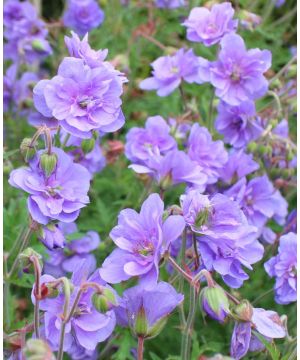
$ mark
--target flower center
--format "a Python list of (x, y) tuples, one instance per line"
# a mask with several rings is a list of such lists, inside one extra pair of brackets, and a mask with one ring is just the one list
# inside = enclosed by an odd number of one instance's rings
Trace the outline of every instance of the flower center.
[(172, 71), (170, 72), (176, 74), (179, 73), (179, 68), (175, 66), (173, 66), (170, 71)]
[(232, 71), (231, 75), (230, 76), (231, 80), (234, 80), (232, 81), (237, 82), (241, 80), (241, 71), (238, 66), (234, 65)]

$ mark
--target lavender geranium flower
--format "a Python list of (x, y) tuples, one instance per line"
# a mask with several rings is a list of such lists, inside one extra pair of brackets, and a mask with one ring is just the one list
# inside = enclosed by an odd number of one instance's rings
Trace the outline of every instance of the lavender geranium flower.
[(118, 130), (124, 123), (124, 116), (121, 109), (122, 84), (125, 80), (120, 78), (118, 72), (105, 66), (100, 62), (98, 68), (90, 68), (83, 59), (68, 57), (62, 61), (59, 67), (57, 76), (50, 80), (42, 80), (34, 87), (34, 101), (36, 109), (43, 115), (47, 117), (55, 117), (64, 130), (76, 136), (84, 138), (91, 137), (91, 130), (100, 130), (103, 132), (110, 132)]
[(258, 341), (263, 349), (265, 347), (261, 344), (259, 340), (255, 340), (256, 344), (255, 348), (251, 342), (255, 341), (254, 340), (251, 335), (251, 327), (262, 335), (268, 340), (275, 338), (282, 338), (286, 336), (286, 332), (283, 325), (280, 320), (279, 316), (276, 312), (272, 311), (265, 310), (261, 308), (253, 308), (253, 313), (250, 321), (242, 322), (236, 322), (233, 332), (231, 342), (231, 355), (234, 359), (238, 360), (245, 356), (250, 349), (251, 352), (251, 348), (256, 351), (257, 347), (257, 343)]
[(187, 5), (185, 0), (156, 0), (155, 5), (159, 8), (164, 8), (173, 9)]
[(163, 222), (164, 203), (157, 194), (151, 194), (144, 202), (139, 213), (131, 209), (122, 210), (118, 218), (118, 225), (112, 229), (110, 236), (118, 247), (109, 256), (104, 262), (100, 270), (100, 274), (103, 279), (110, 283), (118, 283), (128, 279), (133, 276), (139, 276), (142, 281), (146, 284), (157, 282), (159, 272), (158, 265), (162, 255), (169, 247), (171, 242), (177, 239), (183, 231), (185, 224), (183, 218), (178, 215), (171, 215)]
[(79, 36), (71, 30), (72, 37), (65, 36), (65, 43), (68, 49), (70, 56), (76, 58), (83, 59), (87, 65), (88, 65), (92, 68), (98, 67), (105, 59), (107, 57), (108, 51), (107, 49), (103, 50), (99, 50), (97, 51), (91, 48), (88, 42), (88, 33), (84, 36), (82, 40), (80, 40)]
[(217, 61), (212, 63), (210, 67), (211, 75), (211, 83), (216, 89), (216, 96), (220, 97), (225, 102), (233, 106), (239, 105), (243, 102), (250, 100), (254, 100), (264, 95), (268, 88), (268, 82), (263, 74), (271, 67), (271, 52), (267, 50), (263, 50), (255, 49), (247, 50), (243, 40), (238, 34), (227, 34), (221, 41), (221, 49)]
[(172, 185), (175, 185), (181, 183), (186, 183), (190, 187), (196, 188), (200, 191), (204, 191), (207, 183), (207, 177), (203, 168), (189, 158), (183, 151), (174, 150), (169, 152), (164, 156), (154, 156), (150, 158), (147, 165), (133, 164), (128, 167), (140, 174), (148, 174), (153, 177), (154, 177), (162, 189), (165, 189)]
[(275, 277), (276, 279), (274, 290), (275, 290), (275, 301), (280, 304), (288, 304), (297, 300), (297, 277), (296, 273), (297, 261), (297, 237), (295, 233), (289, 232), (281, 237), (277, 255), (273, 257), (264, 264), (266, 271), (270, 277)]
[(178, 88), (183, 80), (189, 83), (194, 83), (201, 84), (209, 80), (208, 61), (204, 58), (195, 56), (195, 55), (192, 49), (185, 51), (184, 49), (180, 49), (173, 55), (169, 55), (161, 57), (156, 60), (151, 64), (153, 68), (152, 76), (144, 80), (140, 83), (140, 88), (143, 90), (157, 90), (157, 95), (163, 97), (168, 95)]
[(9, 109), (13, 107), (14, 86), (16, 81), (17, 73), (17, 65), (15, 64), (11, 64), (7, 69), (5, 74), (3, 78), (3, 102), (4, 112), (8, 111)]
[(203, 43), (206, 46), (211, 46), (217, 43), (222, 39), (225, 34), (236, 31), (238, 20), (233, 20), (234, 10), (230, 2), (225, 2), (221, 4), (216, 4), (212, 6), (211, 11), (205, 7), (196, 7), (192, 9), (188, 18), (183, 24), (183, 25), (187, 27), (187, 39), (191, 41)]
[(223, 167), (226, 163), (228, 159), (228, 155), (226, 150), (225, 150), (223, 142), (219, 140), (214, 142), (211, 135), (205, 127), (201, 127), (197, 124), (193, 124), (188, 141), (188, 154), (191, 159), (200, 165), (204, 172), (208, 177), (208, 184), (214, 183), (218, 180), (219, 176), (219, 172)]
[(275, 190), (272, 184), (266, 175), (260, 177), (256, 177), (247, 182), (246, 178), (241, 178), (238, 182), (225, 192), (225, 194), (238, 202), (248, 219), (249, 223), (254, 225), (261, 231), (268, 220), (272, 218), (280, 224), (283, 224), (287, 213), (287, 203), (278, 190)]
[[(117, 319), (120, 324), (124, 326), (128, 326), (139, 336), (147, 338), (156, 336), (166, 322), (168, 317), (173, 310), (183, 301), (184, 297), (182, 294), (177, 293), (175, 289), (169, 284), (165, 282), (160, 282), (147, 289), (142, 286), (138, 286), (125, 290), (120, 305), (116, 310)], [(139, 325), (142, 321), (145, 325), (142, 333)]]
[(184, 218), (188, 226), (197, 234), (202, 235), (197, 237), (198, 247), (205, 268), (210, 271), (215, 270), (221, 275), (225, 283), (234, 288), (240, 287), (245, 279), (250, 278), (241, 267), (244, 266), (251, 270), (251, 264), (255, 263), (262, 258), (264, 250), (263, 246), (257, 241), (257, 229), (249, 224), (238, 204), (231, 200), (226, 196), (221, 194), (217, 194), (210, 198), (206, 195), (202, 195), (197, 190), (193, 190), (181, 196), (181, 204)]
[(29, 194), (28, 203), (28, 209), (33, 219), (37, 222), (44, 225), (48, 224), (52, 220), (57, 220), (65, 222), (73, 222), (78, 216), (81, 208), (85, 206), (89, 201), (87, 194), (90, 183), (90, 174), (83, 166), (73, 163), (70, 157), (60, 149), (53, 147), (53, 151), (57, 156), (57, 162), (56, 167), (51, 175), (47, 177), (41, 167), (40, 162), (40, 156), (45, 151), (39, 151), (37, 155), (30, 163), (28, 168), (20, 168), (12, 171), (9, 180), (10, 185), (23, 190)]
[[(116, 322), (114, 311), (110, 310), (104, 313), (99, 313), (94, 307), (91, 299), (94, 290), (90, 288), (82, 294), (75, 311), (75, 316), (73, 316), (66, 326), (64, 346), (64, 351), (71, 351), (72, 348), (79, 346), (91, 351), (95, 349), (98, 343), (106, 340), (111, 334), (115, 326)], [(62, 324), (61, 315), (63, 311), (65, 296), (62, 290), (56, 298), (47, 298), (40, 301), (40, 308), (44, 312), (44, 321), (43, 332), (53, 351), (57, 351), (59, 344), (60, 329)], [(70, 301), (70, 305), (68, 311), (70, 311), (80, 287), (85, 281), (97, 283), (100, 286), (106, 287), (106, 283), (100, 278), (98, 270), (90, 277), (88, 277), (89, 270), (84, 260), (80, 263), (77, 263), (77, 268), (72, 274), (71, 282), (74, 288), (71, 294)], [(48, 274), (41, 277), (41, 284), (48, 284), (46, 283), (56, 280)], [(33, 303), (35, 301), (32, 294)]]
[(64, 276), (68, 273), (75, 271), (77, 267), (77, 264), (84, 260), (86, 261), (86, 266), (89, 270), (89, 274), (95, 271), (97, 262), (95, 257), (91, 252), (97, 249), (101, 241), (97, 232), (93, 231), (89, 231), (85, 234), (78, 233), (77, 227), (75, 223), (63, 223), (59, 222), (56, 226), (62, 235), (64, 239), (68, 238), (70, 236), (75, 237), (71, 241), (65, 242), (65, 246), (64, 249), (50, 249), (47, 254), (47, 257), (44, 263), (44, 273), (57, 277)]
[(174, 138), (170, 134), (170, 128), (167, 124), (165, 120), (160, 116), (154, 116), (148, 118), (145, 125), (145, 128), (139, 128), (135, 127), (130, 129), (126, 136), (125, 154), (128, 159), (134, 163), (147, 164), (149, 159), (154, 156), (166, 154), (169, 151), (177, 148), (177, 144)]
[(68, 0), (67, 8), (64, 14), (63, 19), (64, 25), (71, 28), (81, 35), (85, 35), (89, 31), (99, 26), (103, 22), (104, 18), (104, 13), (95, 0)]
[(259, 169), (259, 164), (253, 160), (252, 154), (247, 154), (242, 149), (238, 150), (230, 151), (228, 161), (220, 171), (219, 170), (220, 177), (224, 182), (228, 183), (232, 183), (241, 178)]
[(256, 118), (256, 114), (255, 105), (252, 101), (247, 101), (242, 103), (238, 106), (231, 106), (221, 101), (218, 107), (218, 115), (215, 122), (215, 126), (216, 130), (224, 136), (224, 142), (231, 144), (233, 147), (238, 148), (244, 147), (250, 142), (257, 139), (262, 133), (263, 129)]
[(65, 246), (65, 239), (64, 235), (60, 229), (57, 224), (55, 224), (51, 223), (47, 225), (42, 227), (38, 235), (39, 240), (49, 249), (62, 248)]
[(4, 36), (6, 40), (5, 49), (5, 57), (14, 61), (23, 62), (21, 61), (34, 62), (52, 53), (51, 47), (46, 39), (48, 32), (43, 21), (37, 18), (37, 12), (34, 6), (27, 1), (21, 2), (13, 0), (10, 0), (5, 2), (4, 11)]

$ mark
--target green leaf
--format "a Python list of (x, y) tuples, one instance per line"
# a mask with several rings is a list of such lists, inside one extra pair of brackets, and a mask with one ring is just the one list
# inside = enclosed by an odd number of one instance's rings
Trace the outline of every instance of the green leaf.
[(132, 348), (137, 346), (137, 342), (132, 336), (130, 332), (126, 329), (114, 342), (114, 344), (118, 346), (118, 350), (112, 356), (112, 360), (132, 360), (134, 359), (131, 353)]
[(280, 352), (276, 347), (274, 343), (269, 343), (262, 335), (255, 331), (253, 331), (254, 335), (263, 343), (271, 356), (272, 360), (279, 360), (280, 358)]
[(149, 353), (151, 360), (163, 360), (155, 354), (156, 353), (151, 352)]

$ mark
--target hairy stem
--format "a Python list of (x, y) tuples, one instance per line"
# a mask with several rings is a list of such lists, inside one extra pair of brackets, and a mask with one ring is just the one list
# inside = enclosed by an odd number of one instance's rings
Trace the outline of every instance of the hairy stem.
[(34, 255), (35, 256), (31, 256), (30, 261), (34, 264), (35, 282), (34, 293), (35, 297), (34, 314), (34, 331), (37, 339), (40, 337), (40, 333), (39, 326), (40, 322), (39, 305), (41, 297), (41, 288), (40, 283), (41, 271), (41, 267), (39, 261), (39, 259)]
[(175, 270), (177, 270), (186, 280), (190, 282), (192, 281), (192, 277), (181, 268), (171, 256), (168, 256), (168, 260)]
[(18, 258), (20, 253), (24, 250), (28, 243), (31, 236), (33, 232), (34, 231), (32, 226), (29, 226), (29, 227), (23, 237), (22, 242), (21, 240), (21, 245), (19, 249), (18, 253), (8, 274), (8, 278), (10, 278), (14, 273), (17, 267), (19, 260)]
[(66, 323), (64, 322), (62, 322), (61, 327), (60, 336), (59, 349), (58, 351), (57, 360), (61, 360), (63, 359), (63, 355), (64, 351), (63, 352), (64, 343), (65, 331)]
[(193, 246), (195, 255), (195, 270), (197, 270), (199, 268), (200, 264), (200, 260), (198, 251), (197, 242), (196, 236), (194, 232), (192, 235), (193, 242)]
[(191, 339), (196, 311), (196, 307), (197, 291), (195, 286), (191, 285), (190, 288), (190, 293), (189, 312), (182, 338), (181, 359), (184, 360), (190, 360), (191, 356)]
[(139, 360), (143, 360), (144, 344), (144, 338), (142, 337), (138, 337), (138, 355), (137, 359)]

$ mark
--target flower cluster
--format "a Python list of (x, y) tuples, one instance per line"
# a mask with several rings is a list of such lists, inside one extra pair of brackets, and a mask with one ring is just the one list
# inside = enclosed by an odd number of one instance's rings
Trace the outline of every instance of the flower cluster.
[(18, 63), (27, 62), (36, 62), (51, 54), (52, 50), (46, 38), (48, 33), (44, 22), (38, 18), (38, 14), (35, 7), (27, 0), (22, 2), (18, 0), (9, 0), (5, 2), (3, 12), (4, 34), (6, 42), (4, 48), (5, 59), (6, 58)]
[(102, 51), (96, 52), (89, 47), (86, 36), (81, 42), (74, 33), (73, 38), (68, 40), (67, 43), (71, 56), (64, 58), (58, 69), (58, 74), (50, 80), (42, 80), (34, 87), (34, 103), (37, 110), (45, 117), (54, 117), (65, 131), (78, 137), (85, 138), (91, 137), (91, 131), (95, 130), (105, 132), (112, 132), (120, 129), (123, 125), (125, 120), (121, 108), (121, 101), (120, 97), (123, 91), (122, 86), (126, 80), (123, 75), (112, 67), (112, 65), (104, 61)]

